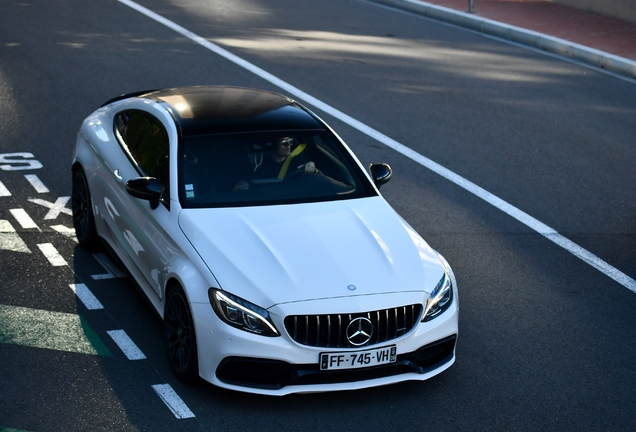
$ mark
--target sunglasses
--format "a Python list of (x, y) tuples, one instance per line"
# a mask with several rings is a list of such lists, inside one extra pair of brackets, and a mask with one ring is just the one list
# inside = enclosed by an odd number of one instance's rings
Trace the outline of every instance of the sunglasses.
[(293, 140), (292, 138), (286, 138), (279, 140), (278, 143), (281, 146), (286, 147), (290, 146)]

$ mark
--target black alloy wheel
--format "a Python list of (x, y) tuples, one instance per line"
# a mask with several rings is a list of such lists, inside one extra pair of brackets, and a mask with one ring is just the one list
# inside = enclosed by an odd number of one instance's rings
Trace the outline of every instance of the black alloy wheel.
[(168, 359), (171, 367), (176, 376), (183, 381), (192, 381), (198, 378), (198, 364), (196, 338), (191, 313), (183, 290), (178, 285), (174, 285), (169, 291), (166, 301), (164, 317), (164, 322), (165, 336)]
[(72, 190), (72, 217), (77, 239), (80, 245), (88, 249), (94, 249), (99, 243), (99, 239), (97, 234), (88, 183), (84, 171), (80, 168), (73, 171)]

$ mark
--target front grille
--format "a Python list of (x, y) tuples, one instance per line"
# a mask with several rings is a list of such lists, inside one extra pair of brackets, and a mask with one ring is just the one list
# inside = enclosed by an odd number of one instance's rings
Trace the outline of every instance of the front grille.
[(287, 386), (300, 385), (312, 385), (356, 382), (411, 373), (424, 374), (435, 370), (453, 360), (456, 340), (456, 334), (425, 346), (413, 352), (398, 355), (396, 363), (359, 369), (328, 371), (321, 371), (318, 364), (291, 364), (282, 361), (241, 357), (228, 357), (221, 362), (217, 370), (217, 377), (225, 383), (249, 387), (276, 390)]
[(284, 322), (286, 330), (292, 339), (298, 343), (314, 347), (337, 348), (351, 348), (355, 346), (348, 342), (346, 333), (347, 327), (352, 320), (361, 317), (365, 317), (370, 320), (373, 325), (373, 330), (369, 342), (362, 346), (366, 346), (384, 343), (404, 335), (411, 331), (419, 321), (422, 310), (422, 304), (416, 304), (381, 310), (350, 314), (300, 315), (286, 317)]

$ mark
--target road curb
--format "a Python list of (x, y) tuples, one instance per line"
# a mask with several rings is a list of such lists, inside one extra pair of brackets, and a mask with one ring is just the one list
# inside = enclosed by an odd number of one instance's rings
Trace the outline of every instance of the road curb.
[(632, 78), (636, 78), (636, 62), (628, 59), (562, 39), (488, 19), (479, 17), (472, 14), (416, 0), (370, 0), (376, 3), (384, 4), (450, 23), (477, 31), (565, 56)]

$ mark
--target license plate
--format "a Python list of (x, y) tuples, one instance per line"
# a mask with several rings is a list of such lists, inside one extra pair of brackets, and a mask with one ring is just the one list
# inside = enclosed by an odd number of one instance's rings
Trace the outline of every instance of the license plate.
[(352, 352), (320, 353), (320, 370), (336, 370), (362, 368), (392, 363), (396, 362), (396, 345), (392, 346), (362, 351)]

